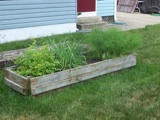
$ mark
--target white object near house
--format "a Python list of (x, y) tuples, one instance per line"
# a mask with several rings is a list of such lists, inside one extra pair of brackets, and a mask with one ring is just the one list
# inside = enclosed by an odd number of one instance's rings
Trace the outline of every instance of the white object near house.
[[(34, 38), (56, 34), (67, 33), (72, 32), (76, 32), (77, 27), (76, 29), (77, 14), (78, 10), (81, 9), (85, 8), (83, 12), (82, 11), (82, 16), (116, 16), (116, 0), (44, 0), (11, 0), (3, 1), (5, 0), (0, 0), (0, 43), (8, 42), (18, 40), (23, 40), (31, 38)], [(88, 3), (83, 4), (83, 2), (87, 2)], [(80, 6), (83, 5), (83, 7)]]

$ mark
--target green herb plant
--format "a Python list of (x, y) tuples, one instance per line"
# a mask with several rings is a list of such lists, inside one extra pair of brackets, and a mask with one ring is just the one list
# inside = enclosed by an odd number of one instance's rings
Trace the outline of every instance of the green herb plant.
[(60, 62), (61, 70), (63, 70), (76, 67), (81, 66), (85, 64), (86, 64), (86, 59), (84, 55), (82, 53), (82, 45), (81, 47), (80, 42), (73, 42), (72, 40), (72, 42), (65, 40), (63, 40), (63, 41), (59, 43), (55, 43), (55, 41), (54, 40), (50, 40), (49, 45), (50, 43), (50, 48), (52, 51), (52, 52), (54, 55), (58, 60)]
[(24, 76), (34, 76), (34, 77), (43, 75), (52, 73), (53, 72), (58, 71), (60, 66), (60, 63), (55, 57), (49, 48), (49, 46), (48, 45), (44, 45), (39, 48), (37, 46), (35, 42), (29, 47), (29, 49), (28, 50), (24, 52), (24, 54), (17, 58), (14, 62), (16, 66), (16, 72)]
[(85, 39), (85, 43), (89, 44), (88, 45), (89, 51), (87, 57), (88, 55), (88, 59), (93, 59), (100, 60), (112, 58), (127, 54), (134, 52), (142, 43), (142, 37), (138, 34), (134, 34), (127, 32), (126, 32), (113, 28), (110, 29), (106, 31), (104, 31), (99, 29), (95, 29), (88, 34)]

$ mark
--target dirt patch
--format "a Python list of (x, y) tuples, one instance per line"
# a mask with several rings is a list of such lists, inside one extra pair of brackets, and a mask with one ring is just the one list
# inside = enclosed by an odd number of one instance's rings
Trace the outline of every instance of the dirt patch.
[(6, 67), (13, 66), (14, 64), (12, 60), (5, 60), (7, 61), (3, 60), (0, 60), (0, 71), (4, 69)]

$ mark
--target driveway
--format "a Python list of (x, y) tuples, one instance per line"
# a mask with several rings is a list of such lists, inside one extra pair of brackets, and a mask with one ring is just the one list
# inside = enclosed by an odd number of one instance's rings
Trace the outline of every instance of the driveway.
[(136, 13), (127, 13), (117, 12), (117, 22), (123, 22), (127, 24), (125, 25), (118, 25), (118, 27), (124, 30), (128, 30), (132, 29), (143, 28), (147, 25), (149, 25), (160, 24), (160, 16), (152, 16), (149, 14), (143, 14), (135, 12)]

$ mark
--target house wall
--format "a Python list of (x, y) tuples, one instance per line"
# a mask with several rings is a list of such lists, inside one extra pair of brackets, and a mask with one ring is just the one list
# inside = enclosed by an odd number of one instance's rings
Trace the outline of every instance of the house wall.
[(97, 15), (100, 16), (114, 16), (116, 7), (115, 6), (115, 0), (97, 0)]
[(77, 9), (76, 0), (11, 0), (3, 1), (5, 0), (0, 0), (0, 43), (16, 40), (20, 40), (29, 38), (30, 37), (34, 37), (45, 36), (53, 34), (71, 32), (75, 32), (76, 30), (76, 25)]

